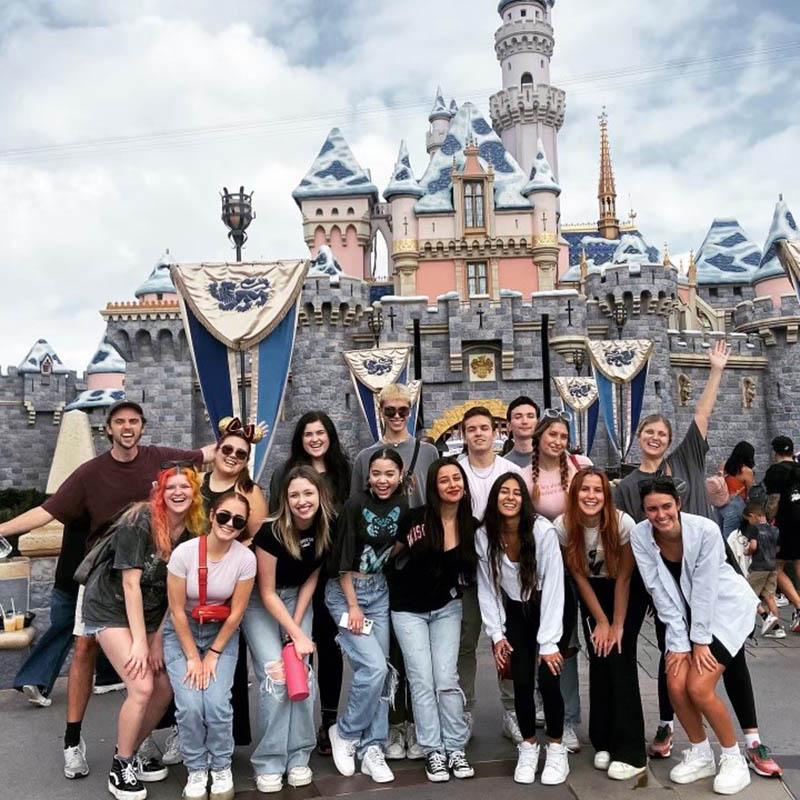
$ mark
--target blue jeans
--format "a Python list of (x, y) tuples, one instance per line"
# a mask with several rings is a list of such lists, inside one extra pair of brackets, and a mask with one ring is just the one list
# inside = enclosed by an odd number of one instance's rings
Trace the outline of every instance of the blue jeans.
[(50, 626), (39, 639), (14, 679), (14, 688), (20, 689), (25, 685), (33, 685), (41, 687), (43, 694), (49, 695), (65, 661), (73, 642), (73, 630), (75, 619), (75, 608), (77, 593), (77, 584), (74, 592), (54, 587), (51, 594), (50, 605)]
[[(388, 587), (384, 575), (380, 573), (365, 578), (351, 577), (358, 603), (365, 617), (373, 622), (371, 635), (356, 635), (340, 626), (337, 641), (350, 662), (353, 673), (345, 710), (338, 718), (338, 731), (342, 738), (359, 742), (359, 757), (371, 746), (378, 745), (382, 750), (388, 737), (388, 709), (393, 697), (393, 687), (396, 682), (395, 672), (388, 663), (390, 630)], [(326, 587), (326, 604), (337, 626), (343, 613), (348, 612), (348, 605), (338, 579), (330, 579)]]
[(418, 742), (426, 754), (435, 751), (451, 752), (464, 750), (468, 731), (464, 718), (464, 695), (459, 686), (457, 667), (461, 629), (462, 600), (453, 600), (440, 609), (426, 613), (391, 611), (392, 626), (401, 648), (412, 697)]
[[(286, 634), (277, 621), (264, 607), (259, 592), (253, 591), (243, 619), (242, 626), (253, 660), (255, 672), (260, 682), (256, 737), (257, 743), (250, 759), (256, 774), (281, 774), (296, 766), (307, 766), (316, 742), (313, 717), (314, 701), (313, 671), (309, 670), (309, 696), (306, 700), (297, 702), (288, 699), (285, 680), (273, 680), (267, 671), (274, 662), (282, 674), (282, 650)], [(295, 611), (299, 587), (278, 589), (278, 594), (291, 615)], [(307, 636), (311, 636), (313, 612), (310, 602), (299, 626)]]
[[(164, 661), (174, 695), (180, 748), (185, 766), (189, 771), (220, 770), (230, 767), (233, 753), (231, 689), (238, 655), (239, 638), (237, 632), (232, 635), (218, 659), (216, 671), (217, 679), (211, 681), (205, 690), (192, 689), (183, 681), (187, 667), (187, 660), (168, 614), (163, 627)], [(190, 617), (188, 621), (193, 637), (201, 656), (212, 646), (221, 626), (222, 622), (208, 622), (201, 624)]]

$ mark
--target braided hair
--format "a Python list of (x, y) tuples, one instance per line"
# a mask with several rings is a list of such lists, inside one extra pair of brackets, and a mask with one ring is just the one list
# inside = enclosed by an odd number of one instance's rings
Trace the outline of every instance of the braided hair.
[[(538, 424), (534, 432), (532, 440), (532, 481), (533, 489), (531, 494), (534, 504), (540, 500), (539, 481), (540, 467), (539, 461), (541, 438), (548, 429), (555, 424), (563, 425), (567, 430), (568, 437), (570, 432), (569, 424), (566, 420), (556, 417), (544, 417)], [(565, 495), (569, 489), (569, 466), (566, 447), (561, 453), (559, 459), (561, 485)]]

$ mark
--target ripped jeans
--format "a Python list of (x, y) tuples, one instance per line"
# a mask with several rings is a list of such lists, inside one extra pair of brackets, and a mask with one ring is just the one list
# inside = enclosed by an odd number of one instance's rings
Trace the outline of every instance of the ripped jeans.
[[(256, 730), (254, 738), (257, 742), (250, 759), (256, 774), (282, 774), (296, 766), (307, 766), (313, 749), (316, 744), (313, 716), (315, 688), (313, 681), (313, 672), (309, 670), (309, 696), (305, 701), (293, 702), (288, 699), (281, 655), (285, 633), (276, 620), (264, 607), (258, 591), (253, 591), (241, 624), (253, 661), (254, 670), (260, 682)], [(290, 614), (294, 613), (298, 592), (297, 587), (276, 590)], [(311, 638), (313, 612), (310, 602), (299, 627)]]
[(452, 600), (441, 609), (425, 613), (392, 611), (391, 616), (393, 629), (401, 648), (412, 697), (418, 742), (426, 754), (436, 751), (451, 753), (464, 750), (468, 731), (464, 716), (464, 695), (459, 685), (457, 666), (460, 639), (462, 605), (461, 600)]
[[(340, 714), (337, 723), (339, 735), (344, 739), (359, 742), (358, 753), (361, 758), (370, 746), (377, 745), (383, 750), (388, 737), (388, 710), (393, 697), (397, 674), (388, 662), (390, 632), (388, 587), (384, 575), (380, 573), (366, 577), (351, 577), (359, 605), (365, 617), (373, 622), (371, 635), (356, 635), (339, 626), (337, 641), (349, 660), (353, 674), (344, 713)], [(325, 598), (326, 604), (337, 626), (343, 614), (349, 609), (338, 579), (330, 579), (326, 587)]]

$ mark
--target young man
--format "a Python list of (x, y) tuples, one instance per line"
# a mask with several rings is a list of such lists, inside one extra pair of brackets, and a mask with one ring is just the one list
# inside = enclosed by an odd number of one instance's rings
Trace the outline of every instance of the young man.
[[(498, 477), (507, 472), (519, 473), (525, 476), (526, 472), (507, 458), (495, 454), (493, 449), (497, 425), (489, 410), (481, 406), (476, 406), (466, 412), (462, 421), (462, 434), (467, 452), (458, 459), (467, 477), (472, 501), (473, 516), (480, 521), (483, 517), (491, 488)], [(464, 693), (467, 723), (471, 734), (473, 720), (472, 713), (475, 703), (476, 651), (482, 624), (477, 594), (477, 585), (464, 588), (462, 603), (462, 625), (458, 664), (459, 682)], [(523, 740), (514, 709), (513, 681), (498, 679), (502, 704), (504, 709), (502, 731), (505, 736), (518, 744)], [(530, 469), (528, 469), (525, 482), (529, 481)]]
[(533, 434), (539, 420), (540, 412), (538, 404), (527, 396), (519, 396), (510, 403), (507, 410), (507, 419), (510, 431), (510, 436), (508, 441), (509, 449), (502, 456), (524, 470), (531, 465)]
[(786, 562), (793, 562), (795, 575), (800, 575), (800, 465), (795, 461), (793, 440), (787, 436), (777, 436), (771, 441), (775, 463), (768, 468), (763, 481), (768, 494), (767, 507), (767, 518), (773, 519), (780, 535), (777, 556), (777, 585), (781, 592), (792, 604), (794, 608), (790, 627), (793, 632), (800, 633), (800, 596), (790, 578), (784, 571)]
[[(50, 705), (49, 695), (70, 648), (76, 627), (75, 647), (67, 684), (67, 723), (64, 741), (65, 777), (70, 778), (84, 777), (89, 771), (81, 727), (92, 689), (93, 675), (98, 646), (94, 637), (82, 636), (82, 624), (76, 613), (79, 587), (73, 580), (73, 574), (88, 550), (103, 534), (116, 516), (130, 503), (147, 499), (154, 481), (163, 464), (172, 461), (191, 461), (199, 465), (213, 459), (214, 445), (191, 451), (139, 444), (146, 422), (141, 405), (123, 400), (113, 405), (107, 414), (106, 431), (112, 449), (78, 467), (54, 494), (42, 504), (1, 525), (0, 536), (14, 536), (38, 528), (55, 519), (65, 525), (61, 552), (58, 560), (51, 602), (51, 626), (41, 638), (15, 678), (14, 687), (23, 691), (32, 703), (43, 706)], [(138, 771), (162, 774), (164, 768), (143, 758), (136, 758)]]

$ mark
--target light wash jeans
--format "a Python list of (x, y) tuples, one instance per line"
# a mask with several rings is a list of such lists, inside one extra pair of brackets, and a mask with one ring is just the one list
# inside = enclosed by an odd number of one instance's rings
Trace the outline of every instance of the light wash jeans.
[(458, 599), (452, 600), (440, 609), (425, 613), (391, 611), (392, 626), (401, 648), (412, 697), (418, 742), (427, 755), (434, 751), (451, 752), (464, 750), (468, 731), (464, 716), (464, 696), (459, 685), (457, 667), (461, 629), (462, 602)]
[[(230, 767), (234, 748), (232, 727), (233, 715), (231, 700), (231, 689), (238, 656), (239, 635), (235, 632), (230, 638), (218, 660), (216, 669), (217, 681), (211, 680), (206, 690), (193, 689), (183, 682), (187, 667), (186, 658), (168, 613), (163, 629), (164, 661), (174, 695), (180, 748), (184, 763), (188, 771), (208, 770), (221, 770)], [(190, 617), (188, 621), (195, 642), (202, 658), (213, 643), (221, 627), (222, 622), (208, 622), (201, 624)]]
[[(254, 590), (243, 618), (242, 627), (252, 657), (255, 672), (260, 682), (256, 734), (257, 743), (250, 759), (256, 774), (281, 774), (296, 766), (307, 766), (316, 741), (313, 718), (315, 687), (313, 680), (313, 672), (309, 670), (309, 698), (295, 703), (288, 698), (285, 681), (277, 683), (267, 676), (267, 666), (272, 662), (281, 662), (284, 642), (286, 634), (277, 621), (264, 607), (258, 592)], [(299, 588), (293, 587), (276, 590), (290, 614), (294, 614)], [(311, 638), (313, 614), (312, 606), (310, 602), (299, 627)]]
[[(380, 573), (366, 578), (353, 577), (352, 581), (359, 605), (366, 618), (373, 621), (371, 635), (356, 635), (340, 626), (337, 640), (342, 650), (348, 657), (353, 673), (345, 710), (339, 717), (337, 723), (339, 733), (343, 739), (359, 742), (359, 758), (372, 744), (384, 748), (388, 735), (388, 712), (396, 684), (396, 672), (388, 663), (390, 630), (388, 587), (384, 575)], [(342, 591), (339, 580), (331, 579), (327, 584), (325, 596), (326, 604), (337, 626), (341, 617), (348, 609), (347, 601)]]

